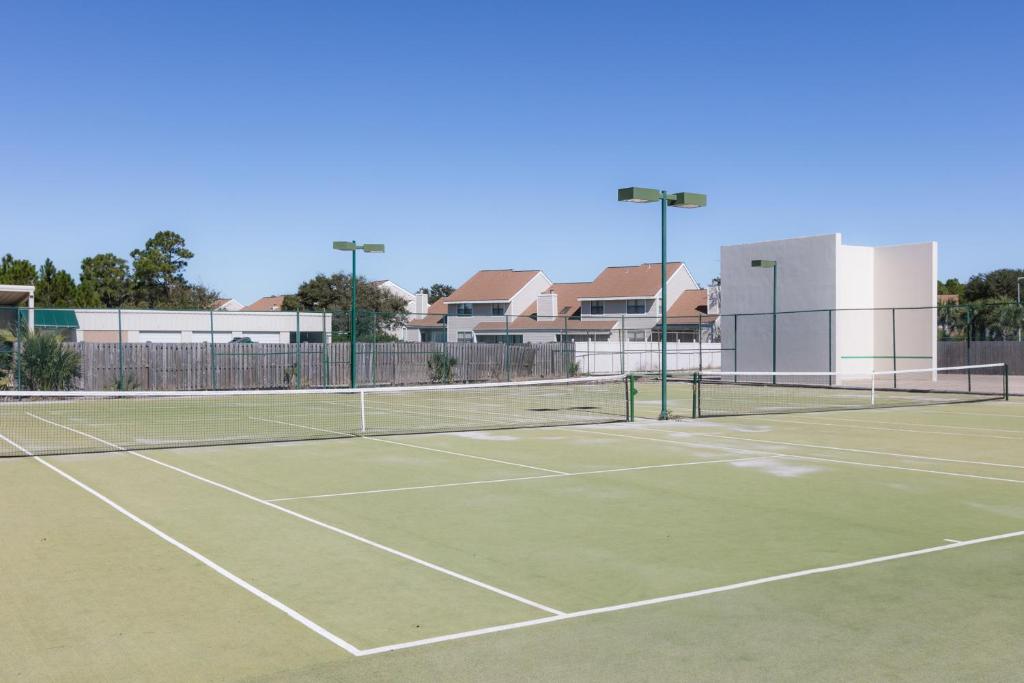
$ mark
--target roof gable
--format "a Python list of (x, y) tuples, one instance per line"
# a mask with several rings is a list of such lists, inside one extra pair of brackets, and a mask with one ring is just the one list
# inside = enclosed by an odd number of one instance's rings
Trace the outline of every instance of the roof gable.
[[(646, 263), (632, 266), (615, 266), (605, 268), (589, 286), (586, 294), (579, 296), (583, 299), (619, 298), (653, 298), (659, 294), (661, 287), (661, 263)], [(667, 267), (667, 278), (671, 278), (682, 266), (681, 262), (668, 262)]]
[(540, 274), (541, 270), (481, 270), (475, 274), (447, 298), (447, 303), (469, 303), (474, 302), (509, 301), (535, 277)]

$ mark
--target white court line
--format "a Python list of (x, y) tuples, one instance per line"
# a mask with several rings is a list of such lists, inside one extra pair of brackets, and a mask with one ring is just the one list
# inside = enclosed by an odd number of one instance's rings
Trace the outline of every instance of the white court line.
[(49, 424), (81, 435), (135, 456), (154, 463), (205, 483), (282, 512), (330, 531), (365, 544), (419, 565), (535, 608), (556, 615), (563, 614), (563, 612), (462, 574), (427, 561), (324, 522), (210, 479), (135, 451), (130, 450), (81, 431), (51, 421), (31, 413), (25, 414)]
[(828, 458), (813, 456), (789, 454), (783, 454), (790, 458), (846, 464), (858, 466), (896, 470), (928, 473), (946, 476), (1003, 482), (1024, 484), (1024, 480), (985, 476), (941, 471), (879, 464)]
[(954, 539), (943, 539), (945, 542), (950, 543), (957, 544), (955, 543), (960, 543), (961, 541)]
[[(950, 472), (920, 468), (914, 468), (884, 465), (837, 459), (831, 459), (794, 454), (769, 452), (764, 454), (764, 458), (772, 455), (783, 457), (802, 459), (820, 460), (830, 462), (898, 470), (928, 473), (946, 476), (1024, 484), (1023, 480)], [(666, 443), (684, 446), (694, 446), (694, 441), (681, 441), (612, 433), (587, 430), (593, 433), (604, 434)], [(757, 453), (761, 452), (748, 449), (735, 449), (747, 453)], [(699, 444), (704, 448), (716, 448), (708, 444)], [(701, 436), (718, 436), (707, 434), (701, 434)], [(779, 442), (765, 442), (769, 443), (781, 443)]]
[(949, 429), (966, 430), (988, 432), (997, 432), (1024, 435), (1024, 430), (1005, 429), (989, 427), (974, 427), (962, 425), (956, 425), (944, 424), (940, 425), (918, 422), (898, 422), (879, 420), (860, 420), (849, 418), (842, 418), (831, 416), (826, 419), (858, 425), (871, 424), (882, 424), (903, 426), (924, 427), (937, 427), (945, 429)]
[(977, 438), (981, 437), (994, 439), (1020, 441), (1024, 441), (1024, 437), (1003, 436), (990, 434), (982, 435), (953, 432), (930, 430), (907, 429), (903, 428), (870, 426), (866, 424), (838, 424), (833, 422), (810, 421), (793, 419), (777, 416), (757, 416), (754, 420), (763, 420), (776, 423), (824, 426), (830, 426), (848, 429), (867, 429), (877, 431), (893, 431), (897, 432)]
[(56, 466), (24, 448), (0, 434), (1, 439), (95, 497), (104, 503), (165, 541), (187, 554), (230, 581), (278, 610), (335, 645), (356, 656), (364, 654), (360, 649), (288, 606), (203, 555), (154, 526)]
[(727, 463), (769, 459), (779, 457), (789, 457), (784, 455), (760, 455), (749, 457), (723, 459), (717, 460), (699, 460), (682, 463), (672, 463), (630, 467), (559, 474), (555, 474), (463, 482), (427, 485), (360, 491), (322, 494), (270, 499), (266, 500), (273, 502), (350, 496), (441, 488), (547, 479), (638, 471), (651, 469), (672, 468), (699, 465)]
[(361, 655), (370, 655), (513, 630), (543, 624), (665, 603), (678, 601), (809, 576), (835, 572), (956, 549), (968, 546), (1020, 537), (1024, 535), (1024, 530), (962, 541), (900, 553), (792, 572), (720, 586), (649, 599), (568, 613), (560, 615), (484, 628), (362, 650)]
[(357, 437), (379, 442), (436, 452), (468, 458), (493, 462), (556, 474), (569, 474), (563, 471), (518, 463), (480, 456), (412, 444), (395, 441), (378, 437), (366, 436), (358, 433), (337, 431), (305, 425), (255, 417), (249, 419), (257, 420), (316, 431), (340, 435)]
[[(839, 447), (817, 444), (813, 444), (730, 436), (701, 432), (699, 436), (757, 443), (783, 445), (848, 452), (861, 453), (901, 458), (984, 466), (1017, 469), (1024, 469), (1024, 465), (991, 462), (948, 458), (871, 450), (847, 447)], [(650, 429), (664, 433), (680, 433), (680, 430), (665, 430), (651, 427)]]

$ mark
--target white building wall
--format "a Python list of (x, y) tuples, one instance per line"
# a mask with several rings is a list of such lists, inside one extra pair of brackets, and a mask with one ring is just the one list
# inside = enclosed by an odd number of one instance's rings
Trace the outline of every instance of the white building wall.
[(117, 310), (99, 309), (75, 309), (79, 325), (76, 335), (77, 341), (90, 341), (89, 332), (113, 334), (112, 341), (116, 341), (119, 325), (125, 342), (209, 342), (212, 325), (214, 343), (228, 342), (234, 337), (249, 336), (257, 343), (287, 343), (297, 328), (302, 332), (323, 332), (325, 326), (329, 333), (331, 322), (331, 314), (309, 313), (278, 312), (247, 312), (233, 313), (198, 311), (122, 310), (120, 324)]
[[(874, 290), (876, 307), (894, 307), (908, 309), (896, 311), (895, 322), (891, 316), (886, 326), (889, 332), (888, 340), (881, 340), (876, 348), (892, 348), (892, 328), (895, 323), (896, 349), (896, 369), (934, 368), (937, 357), (937, 335), (936, 282), (938, 278), (938, 246), (936, 242), (916, 244), (875, 247)], [(885, 371), (893, 368), (891, 361), (883, 361)]]
[[(772, 270), (751, 267), (751, 261), (757, 259), (775, 260), (778, 264), (777, 311), (812, 310), (822, 311), (835, 307), (836, 295), (837, 248), (841, 239), (838, 234), (727, 246), (721, 247), (721, 313), (725, 316), (756, 313), (760, 315), (739, 315), (735, 321), (730, 317), (721, 321), (722, 348), (736, 348), (736, 353), (723, 352), (723, 371), (735, 370), (734, 357), (740, 370), (765, 371), (772, 368)], [(777, 316), (777, 370), (828, 369), (828, 329), (827, 312)], [(738, 343), (734, 336), (734, 322)]]
[(875, 370), (876, 330), (876, 321), (879, 316), (874, 309), (874, 247), (839, 245), (836, 278), (837, 297), (836, 308), (843, 310), (836, 312), (833, 324), (835, 344), (833, 368), (840, 372), (869, 372)]

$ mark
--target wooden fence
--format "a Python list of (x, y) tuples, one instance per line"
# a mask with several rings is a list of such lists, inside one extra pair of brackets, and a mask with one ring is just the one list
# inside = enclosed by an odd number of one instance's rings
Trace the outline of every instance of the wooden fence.
[[(81, 357), (81, 390), (106, 390), (118, 388), (123, 367), (125, 389), (141, 390), (279, 389), (301, 387), (344, 387), (350, 384), (349, 343), (257, 344), (159, 343), (100, 343), (78, 342), (69, 344)], [(432, 381), (428, 360), (435, 354), (446, 354), (454, 359), (451, 382), (472, 382), (557, 378), (575, 374), (574, 344), (570, 343), (525, 344), (437, 343), (357, 343), (357, 380), (360, 386), (380, 386), (426, 384)]]
[(1016, 341), (971, 341), (969, 352), (967, 341), (938, 341), (938, 366), (943, 367), (996, 363), (1007, 363), (1010, 375), (1024, 375), (1024, 343)]

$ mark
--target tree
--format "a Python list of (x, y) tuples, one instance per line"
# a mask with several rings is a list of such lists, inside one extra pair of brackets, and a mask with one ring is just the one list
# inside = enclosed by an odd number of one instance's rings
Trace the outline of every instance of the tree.
[(964, 300), (969, 301), (979, 301), (987, 299), (993, 299), (1016, 300), (1017, 277), (1024, 277), (1024, 270), (1004, 268), (972, 276), (964, 287)]
[(80, 275), (80, 288), (85, 291), (79, 297), (91, 301), (81, 305), (100, 306), (107, 308), (117, 308), (128, 302), (131, 294), (131, 274), (128, 262), (112, 253), (102, 253), (82, 260)]
[(207, 308), (219, 294), (203, 286), (189, 283), (183, 275), (189, 261), (195, 255), (186, 247), (184, 238), (173, 231), (165, 230), (158, 232), (147, 241), (143, 249), (136, 249), (130, 252), (132, 259), (131, 288), (133, 304), (153, 308)]
[[(407, 319), (406, 301), (387, 290), (374, 285), (361, 276), (357, 280), (357, 303), (359, 311), (357, 317), (357, 339), (365, 341), (375, 340), (383, 341), (396, 339), (394, 333)], [(332, 312), (332, 328), (335, 332), (349, 334), (349, 315), (351, 299), (351, 277), (347, 274), (340, 272), (331, 275), (319, 274), (301, 284), (296, 294), (285, 297), (283, 307), (287, 310), (324, 310)]]
[(28, 260), (20, 259), (16, 259), (8, 252), (0, 261), (0, 284), (31, 285), (35, 284), (37, 274), (35, 266)]
[(455, 290), (456, 288), (448, 284), (440, 283), (434, 283), (429, 288), (423, 287), (418, 290), (418, 293), (426, 293), (428, 296), (428, 302), (432, 304), (441, 299), (451, 295)]
[(35, 302), (38, 307), (66, 308), (74, 306), (76, 301), (76, 285), (71, 275), (66, 270), (58, 270), (51, 259), (46, 259), (38, 274), (36, 287)]
[(962, 297), (964, 296), (964, 285), (956, 278), (950, 278), (943, 282), (938, 280), (937, 287), (937, 294), (956, 295)]

